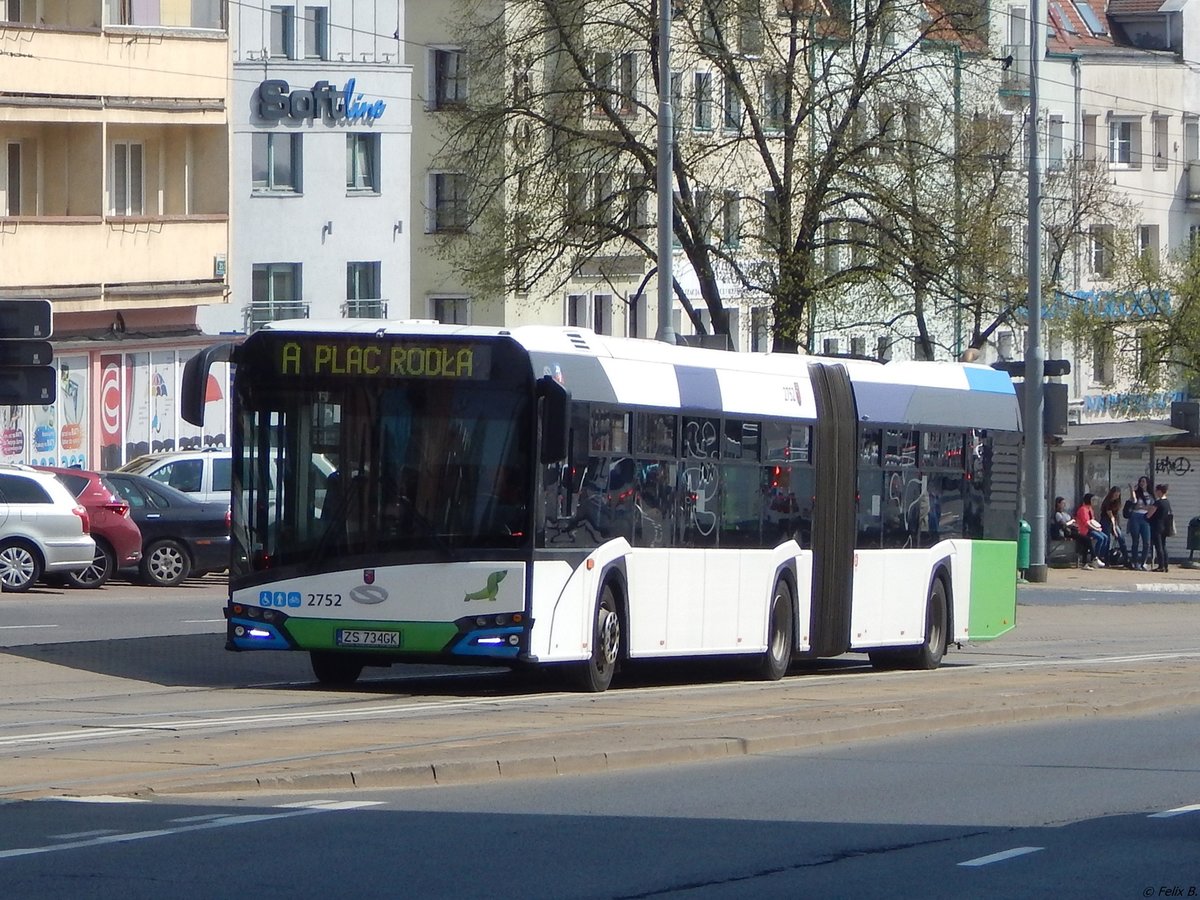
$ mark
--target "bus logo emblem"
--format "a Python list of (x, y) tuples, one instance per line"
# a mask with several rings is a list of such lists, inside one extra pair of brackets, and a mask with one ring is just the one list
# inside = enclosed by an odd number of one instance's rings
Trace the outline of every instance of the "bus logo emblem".
[(367, 569), (363, 571), (363, 579), (365, 584), (370, 585), (374, 583), (375, 579), (375, 569)]

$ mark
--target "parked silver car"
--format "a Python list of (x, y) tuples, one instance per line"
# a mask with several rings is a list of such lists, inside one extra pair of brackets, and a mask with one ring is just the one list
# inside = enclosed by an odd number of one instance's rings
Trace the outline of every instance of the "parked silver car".
[(0, 465), (0, 589), (7, 592), (27, 591), (43, 574), (68, 573), (81, 570), (92, 564), (96, 546), (89, 533), (90, 525), (88, 512), (53, 474), (18, 465)]
[(207, 448), (194, 450), (169, 451), (142, 455), (131, 460), (118, 468), (117, 472), (143, 475), (187, 494), (197, 501), (230, 503), (231, 490), (231, 452), (229, 448)]

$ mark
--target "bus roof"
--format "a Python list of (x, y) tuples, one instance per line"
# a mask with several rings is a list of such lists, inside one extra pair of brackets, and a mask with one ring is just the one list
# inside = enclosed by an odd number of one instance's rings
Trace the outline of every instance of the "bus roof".
[(1018, 431), (1020, 427), (1018, 404), (1009, 375), (984, 365), (968, 363), (901, 361), (882, 363), (870, 360), (786, 354), (750, 354), (666, 344), (660, 341), (606, 336), (578, 327), (532, 325), (509, 328), (443, 324), (427, 320), (293, 320), (270, 323), (263, 330), (319, 334), (361, 335), (365, 337), (439, 336), (450, 338), (509, 338), (528, 351), (535, 377), (549, 375), (562, 383), (576, 399), (613, 404), (737, 415), (816, 419), (816, 406), (808, 375), (811, 364), (844, 366), (854, 387), (859, 419), (863, 422)]

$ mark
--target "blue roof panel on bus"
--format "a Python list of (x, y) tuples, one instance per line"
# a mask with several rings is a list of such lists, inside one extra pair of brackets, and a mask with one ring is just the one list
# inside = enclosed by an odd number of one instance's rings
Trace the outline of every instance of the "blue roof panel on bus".
[(682, 408), (719, 411), (723, 407), (720, 387), (716, 370), (691, 366), (675, 365), (675, 372), (679, 387), (680, 404)]
[(1011, 378), (1007, 373), (1000, 370), (990, 368), (963, 367), (970, 390), (996, 393), (1015, 394)]

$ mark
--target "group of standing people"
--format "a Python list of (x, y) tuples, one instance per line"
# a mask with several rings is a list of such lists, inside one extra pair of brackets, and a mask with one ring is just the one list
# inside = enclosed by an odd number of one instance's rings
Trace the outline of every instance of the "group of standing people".
[(1166, 539), (1174, 534), (1173, 514), (1168, 496), (1168, 485), (1164, 483), (1150, 487), (1150, 478), (1142, 476), (1136, 486), (1129, 485), (1129, 497), (1125, 497), (1119, 487), (1112, 486), (1096, 511), (1093, 493), (1085, 493), (1073, 517), (1067, 512), (1065, 498), (1056, 497), (1052, 537), (1076, 539), (1082, 556), (1082, 566), (1086, 569), (1116, 564), (1132, 569), (1147, 571), (1147, 564), (1152, 558), (1155, 572), (1168, 572)]

